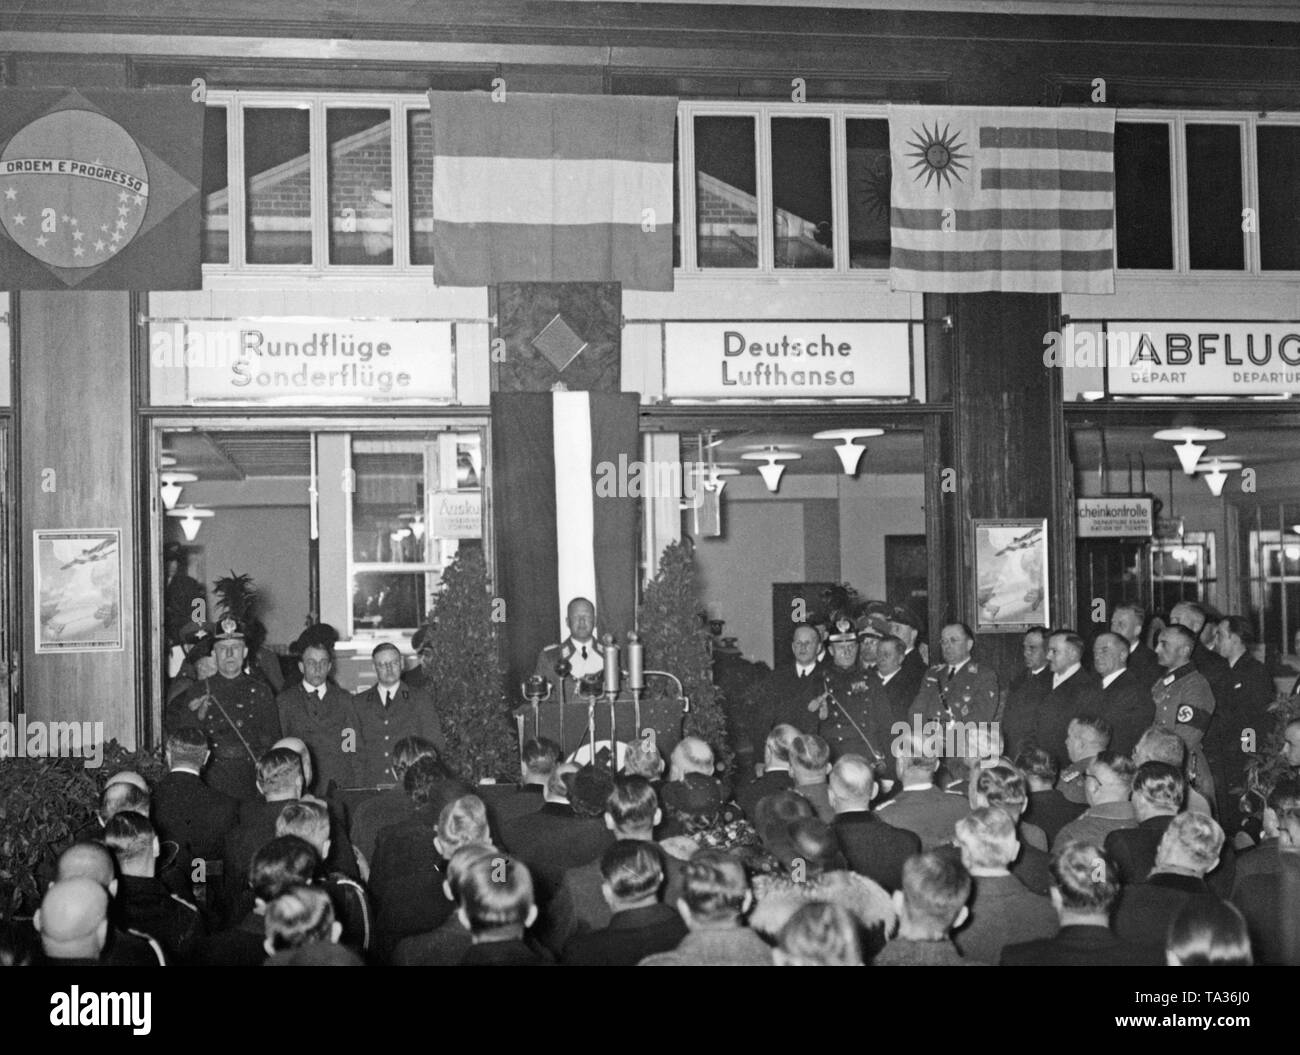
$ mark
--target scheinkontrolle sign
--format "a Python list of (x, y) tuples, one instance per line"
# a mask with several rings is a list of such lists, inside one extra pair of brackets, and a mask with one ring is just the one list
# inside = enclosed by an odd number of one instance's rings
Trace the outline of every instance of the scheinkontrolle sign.
[(729, 399), (899, 397), (912, 396), (910, 326), (900, 322), (843, 322), (808, 320), (798, 321), (673, 322), (664, 324), (664, 393), (667, 398), (725, 398)]

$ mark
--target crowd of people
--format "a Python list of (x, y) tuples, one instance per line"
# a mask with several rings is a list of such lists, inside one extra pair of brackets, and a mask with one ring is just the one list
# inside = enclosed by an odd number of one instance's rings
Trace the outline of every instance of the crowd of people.
[[(733, 706), (729, 745), (682, 737), (664, 759), (651, 737), (630, 744), (619, 766), (577, 765), (545, 737), (521, 744), (519, 782), (470, 785), (444, 760), (434, 696), (403, 681), (401, 656), (392, 645), (375, 649), (376, 687), (354, 697), (332, 684), (330, 650), (319, 642), (302, 651), (301, 681), (273, 701), (247, 689), (241, 628), (226, 624), (213, 636), (217, 673), (175, 696), (167, 711), (166, 775), (151, 784), (130, 771), (109, 778), (94, 824), (62, 851), (27, 945), (9, 951), (11, 961), (43, 964), (272, 965), (1116, 965), (1300, 963), (1300, 720), (1287, 725), (1282, 770), (1267, 786), (1259, 815), (1237, 802), (1251, 748), (1263, 749), (1273, 698), (1252, 666), (1250, 623), (1231, 615), (1217, 621), (1207, 650), (1201, 608), (1178, 605), (1152, 651), (1140, 642), (1147, 614), (1127, 604), (1089, 645), (1071, 630), (1033, 630), (1024, 635), (1025, 671), (1002, 693), (995, 672), (973, 659), (974, 635), (960, 622), (942, 628), (937, 665), (918, 655), (919, 628), (904, 610), (795, 628), (792, 657)], [(538, 659), (547, 677), (566, 677), (594, 651), (594, 608), (580, 598), (570, 609), (570, 636)]]

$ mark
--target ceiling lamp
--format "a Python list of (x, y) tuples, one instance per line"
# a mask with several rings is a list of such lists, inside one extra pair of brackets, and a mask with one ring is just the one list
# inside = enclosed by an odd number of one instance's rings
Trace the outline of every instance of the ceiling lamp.
[(172, 467), (177, 464), (177, 459), (173, 456), (165, 453), (159, 456), (159, 467), (164, 469)]
[(166, 472), (160, 475), (161, 484), (160, 491), (165, 510), (172, 510), (176, 506), (182, 491), (183, 484), (196, 482), (199, 478), (196, 474), (186, 472)]
[(859, 429), (838, 429), (821, 431), (814, 434), (813, 438), (819, 440), (836, 440), (840, 441), (836, 449), (840, 457), (845, 473), (850, 476), (855, 476), (862, 455), (866, 447), (853, 443), (857, 439), (863, 439), (883, 435), (885, 430), (877, 428), (861, 428)]
[(759, 471), (762, 476), (769, 491), (775, 493), (778, 489), (785, 466), (781, 462), (801, 459), (802, 455), (789, 451), (784, 451), (774, 447), (770, 447), (760, 451), (754, 451), (743, 454), (742, 458), (746, 460), (761, 461), (766, 463), (758, 467)]
[(1219, 458), (1213, 458), (1210, 462), (1197, 465), (1195, 470), (1204, 474), (1204, 479), (1212, 494), (1216, 497), (1221, 497), (1227, 478), (1227, 472), (1239, 470), (1243, 467), (1240, 461), (1226, 461)]
[(1204, 443), (1223, 440), (1226, 435), (1222, 431), (1192, 427), (1177, 428), (1161, 430), (1154, 434), (1155, 439), (1174, 443), (1174, 449), (1178, 456), (1184, 473), (1192, 477), (1197, 471), (1197, 464), (1205, 449)]
[(167, 510), (166, 516), (179, 518), (181, 522), (181, 527), (187, 541), (193, 541), (196, 537), (203, 519), (209, 518), (215, 515), (213, 510), (196, 507), (192, 504), (180, 509)]

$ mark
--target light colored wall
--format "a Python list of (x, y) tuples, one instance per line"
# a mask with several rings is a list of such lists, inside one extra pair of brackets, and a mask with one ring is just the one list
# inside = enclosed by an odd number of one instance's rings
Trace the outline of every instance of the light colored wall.
[(838, 476), (842, 577), (865, 598), (886, 598), (885, 535), (913, 535), (925, 533), (924, 486), (921, 473), (888, 475), (861, 474), (858, 478)]
[(194, 544), (203, 547), (202, 562), (211, 605), (217, 602), (211, 591), (212, 580), (232, 572), (251, 575), (260, 598), (258, 612), (268, 631), (267, 643), (273, 647), (290, 644), (301, 633), (309, 604), (308, 506), (305, 501), (295, 506), (217, 506), (215, 516), (205, 521)]

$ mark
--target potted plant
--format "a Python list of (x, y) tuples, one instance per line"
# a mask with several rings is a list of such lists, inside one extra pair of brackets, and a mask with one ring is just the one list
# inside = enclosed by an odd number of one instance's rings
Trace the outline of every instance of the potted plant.
[(475, 783), (511, 777), (518, 769), (518, 739), (511, 722), (505, 689), (505, 674), (499, 652), (497, 610), (489, 589), (485, 559), (480, 547), (463, 547), (443, 573), (442, 586), (434, 604), (431, 637), (433, 657), (430, 675), (447, 744), (445, 761), (456, 772)]
[(715, 759), (726, 769), (730, 769), (732, 754), (726, 731), (726, 720), (713, 680), (712, 638), (707, 613), (699, 595), (699, 585), (692, 544), (684, 540), (669, 545), (663, 551), (656, 576), (646, 584), (638, 613), (638, 630), (645, 647), (645, 668), (669, 671), (680, 678), (691, 707), (684, 720), (683, 733), (706, 740), (713, 748)]

